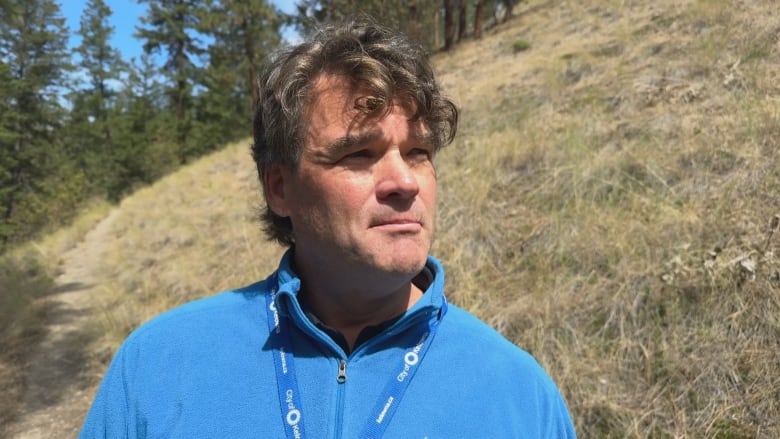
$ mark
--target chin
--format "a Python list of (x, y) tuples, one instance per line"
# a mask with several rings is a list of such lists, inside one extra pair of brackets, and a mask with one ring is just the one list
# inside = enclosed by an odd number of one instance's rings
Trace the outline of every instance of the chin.
[(397, 242), (385, 243), (385, 245), (374, 245), (370, 247), (364, 247), (367, 252), (361, 260), (374, 268), (387, 273), (415, 276), (422, 270), (426, 263), (430, 246), (425, 242)]
[(395, 254), (391, 260), (378, 264), (378, 267), (384, 271), (391, 273), (403, 274), (412, 276), (416, 276), (423, 268), (427, 260), (427, 253), (420, 255), (409, 255), (406, 257), (402, 257), (403, 255)]

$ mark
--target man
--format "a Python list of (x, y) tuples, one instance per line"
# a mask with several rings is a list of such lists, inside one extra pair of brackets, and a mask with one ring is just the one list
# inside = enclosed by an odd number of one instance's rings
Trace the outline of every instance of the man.
[(269, 236), (290, 247), (276, 272), (262, 282), (185, 305), (151, 321), (130, 335), (113, 361), (83, 427), (82, 437), (291, 438), (574, 438), (574, 431), (566, 407), (556, 387), (538, 363), (479, 320), (444, 300), (444, 269), (429, 253), (433, 234), (436, 194), (435, 153), (454, 138), (457, 122), (456, 107), (440, 93), (424, 51), (404, 37), (370, 22), (355, 22), (342, 27), (326, 29), (304, 43), (279, 53), (261, 75), (253, 151), (268, 206), (263, 219)]

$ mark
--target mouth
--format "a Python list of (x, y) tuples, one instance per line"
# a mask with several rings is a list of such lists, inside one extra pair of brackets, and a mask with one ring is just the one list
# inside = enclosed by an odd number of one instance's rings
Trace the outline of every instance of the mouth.
[(395, 232), (419, 232), (423, 227), (421, 221), (417, 219), (409, 218), (391, 218), (378, 221), (371, 224), (371, 228)]

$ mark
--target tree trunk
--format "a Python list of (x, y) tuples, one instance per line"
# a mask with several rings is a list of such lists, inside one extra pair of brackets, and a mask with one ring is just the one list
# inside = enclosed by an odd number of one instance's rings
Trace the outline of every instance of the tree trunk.
[(416, 0), (410, 0), (408, 3), (408, 17), (407, 32), (410, 37), (416, 41), (422, 43), (420, 36), (419, 15), (418, 6)]
[(444, 41), (444, 50), (446, 51), (451, 50), (454, 44), (455, 32), (454, 13), (454, 9), (453, 0), (444, 0), (444, 24), (445, 28), (444, 30), (445, 34)]
[(514, 4), (515, 6), (515, 1), (513, 0), (503, 0), (503, 2), (506, 7), (506, 12), (504, 16), (503, 22), (505, 22), (511, 18), (513, 14)]
[(441, 39), (440, 30), (440, 12), (439, 8), (436, 8), (433, 19), (433, 27), (434, 31), (433, 34), (434, 38), (433, 39), (433, 43), (432, 47), (436, 48), (440, 47), (440, 37)]
[(460, 42), (465, 37), (466, 33), (466, 23), (467, 19), (466, 15), (467, 11), (467, 0), (458, 0), (459, 2), (458, 9), (459, 7), (459, 11), (458, 34), (457, 41)]
[(259, 86), (257, 82), (257, 69), (255, 65), (255, 56), (253, 42), (249, 36), (247, 19), (242, 19), (241, 24), (242, 34), (244, 35), (243, 44), (244, 56), (248, 66), (247, 76), (248, 74), (248, 83), (251, 88), (250, 105), (252, 113), (253, 115), (256, 110), (256, 106), (259, 98)]
[(482, 19), (484, 7), (484, 0), (477, 0), (475, 5), (474, 28), (474, 38), (479, 40), (482, 36), (482, 32), (483, 24)]

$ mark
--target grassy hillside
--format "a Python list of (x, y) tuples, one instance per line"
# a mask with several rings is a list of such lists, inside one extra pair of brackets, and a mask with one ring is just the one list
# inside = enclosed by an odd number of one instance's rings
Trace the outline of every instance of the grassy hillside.
[[(462, 107), (462, 123), (457, 141), (439, 156), (440, 206), (435, 253), (447, 266), (449, 298), (480, 316), (537, 357), (563, 389), (581, 437), (635, 437), (780, 438), (780, 160), (780, 16), (775, 0), (537, 1), (522, 2), (511, 22), (434, 59), (445, 89)], [(282, 249), (264, 241), (253, 218), (261, 201), (246, 143), (225, 148), (123, 201), (103, 265), (98, 322), (106, 335), (94, 356), (104, 362), (127, 332), (158, 312), (192, 299), (262, 278), (275, 266)]]
[[(780, 437), (780, 276), (778, 216), (780, 212), (780, 14), (774, 1), (598, 1), (528, 3), (514, 25), (438, 60), (446, 83), (463, 106), (464, 122), (458, 143), (444, 155), (442, 166), (443, 208), (437, 252), (446, 259), (456, 298), (537, 356), (563, 387), (582, 437)], [(530, 42), (530, 50), (513, 53), (512, 44), (521, 39)]]

